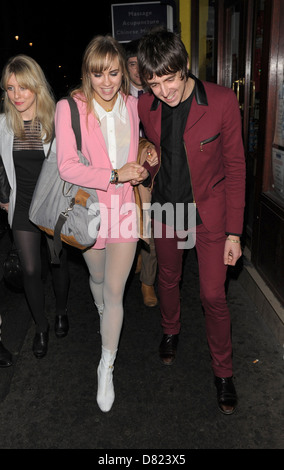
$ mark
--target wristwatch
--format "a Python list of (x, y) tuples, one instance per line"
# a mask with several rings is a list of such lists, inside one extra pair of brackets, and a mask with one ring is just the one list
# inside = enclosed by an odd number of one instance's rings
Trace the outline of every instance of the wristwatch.
[(110, 183), (113, 184), (114, 184), (118, 183), (118, 173), (117, 169), (113, 169), (111, 172)]

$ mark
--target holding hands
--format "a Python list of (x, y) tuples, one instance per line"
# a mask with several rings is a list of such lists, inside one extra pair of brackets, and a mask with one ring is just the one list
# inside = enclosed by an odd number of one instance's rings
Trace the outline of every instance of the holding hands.
[[(144, 148), (141, 152), (140, 158), (140, 162), (143, 163), (146, 161), (148, 162), (150, 166), (154, 166), (158, 164), (158, 156), (154, 146), (148, 145), (148, 146)], [(139, 175), (138, 178), (134, 178), (130, 181), (132, 185), (137, 185), (144, 181), (149, 175), (148, 171), (142, 166), (138, 164), (140, 168), (138, 169), (137, 170)]]
[[(137, 162), (128, 162), (121, 168), (117, 170), (118, 178), (118, 183), (122, 183), (130, 181), (131, 185), (137, 185), (141, 183), (148, 178), (149, 174), (147, 170), (143, 166)], [(149, 145), (142, 150), (141, 155), (141, 163), (147, 161), (150, 166), (154, 166), (158, 164), (158, 156), (156, 151), (154, 147)]]
[(145, 180), (148, 176), (148, 171), (142, 166), (139, 163), (135, 162), (128, 162), (121, 168), (117, 170), (118, 178), (117, 184), (118, 183), (124, 183), (130, 181), (132, 185), (136, 185), (139, 184)]

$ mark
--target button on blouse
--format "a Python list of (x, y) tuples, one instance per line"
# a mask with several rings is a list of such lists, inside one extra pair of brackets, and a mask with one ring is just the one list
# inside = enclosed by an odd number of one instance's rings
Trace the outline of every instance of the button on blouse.
[(102, 108), (95, 99), (93, 101), (94, 109), (100, 123), (103, 136), (108, 150), (108, 154), (112, 168), (117, 169), (121, 168), (126, 163), (127, 163), (130, 145), (130, 121), (125, 103), (120, 93), (118, 93), (118, 97), (112, 111), (107, 111)]

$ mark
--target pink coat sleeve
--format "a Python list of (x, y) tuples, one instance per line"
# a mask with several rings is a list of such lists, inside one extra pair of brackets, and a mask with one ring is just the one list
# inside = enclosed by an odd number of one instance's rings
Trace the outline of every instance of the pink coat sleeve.
[(58, 166), (61, 178), (68, 182), (87, 187), (98, 189), (103, 191), (107, 191), (109, 184), (111, 170), (105, 149), (98, 150), (97, 139), (94, 131), (90, 133), (86, 127), (86, 113), (81, 118), (82, 148), (82, 153), (90, 163), (89, 167), (79, 162), (75, 136), (72, 128), (70, 108), (67, 100), (60, 100), (57, 105), (55, 117), (55, 122), (56, 142)]

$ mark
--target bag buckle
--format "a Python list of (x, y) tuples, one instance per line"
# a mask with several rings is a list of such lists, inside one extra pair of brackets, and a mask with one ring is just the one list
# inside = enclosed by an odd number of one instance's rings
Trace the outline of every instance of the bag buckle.
[(62, 212), (62, 214), (66, 217), (70, 216), (69, 215), (69, 212), (73, 210), (75, 203), (75, 198), (72, 198), (72, 199), (69, 206), (65, 211), (66, 212)]

